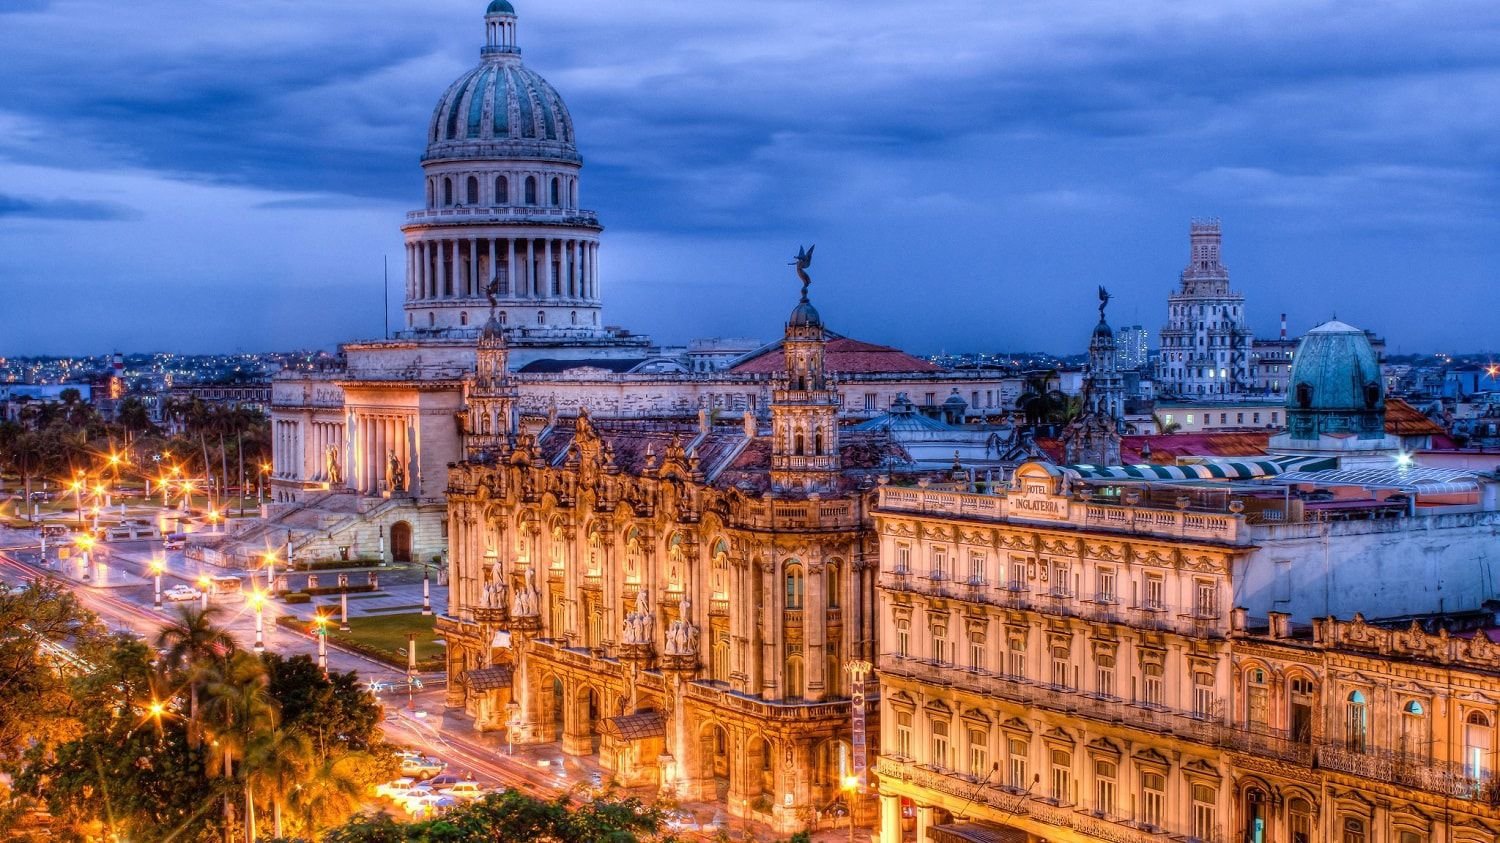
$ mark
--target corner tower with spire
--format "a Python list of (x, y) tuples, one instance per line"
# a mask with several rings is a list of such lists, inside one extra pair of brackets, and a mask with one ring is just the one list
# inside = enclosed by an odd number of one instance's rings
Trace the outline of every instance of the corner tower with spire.
[(800, 251), (793, 264), (802, 282), (801, 298), (787, 320), (783, 342), (784, 370), (775, 376), (771, 403), (772, 443), (771, 479), (773, 490), (796, 492), (818, 492), (831, 489), (836, 485), (840, 470), (838, 423), (838, 394), (831, 384), (824, 367), (826, 334), (820, 315), (810, 302), (808, 292), (811, 281), (807, 273), (815, 246)]
[(496, 309), (492, 307), (489, 319), (483, 327), (477, 346), (475, 372), (467, 402), (465, 451), (469, 460), (483, 461), (487, 456), (502, 455), (510, 449), (516, 429), (517, 391), (509, 376), (509, 351), (504, 329), (498, 319)]

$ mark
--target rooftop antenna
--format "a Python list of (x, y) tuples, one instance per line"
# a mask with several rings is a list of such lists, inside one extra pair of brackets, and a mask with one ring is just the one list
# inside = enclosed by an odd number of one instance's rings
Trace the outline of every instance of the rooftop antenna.
[(383, 255), (383, 317), (384, 331), (383, 335), (385, 339), (389, 339), (389, 289), (388, 266), (388, 255)]

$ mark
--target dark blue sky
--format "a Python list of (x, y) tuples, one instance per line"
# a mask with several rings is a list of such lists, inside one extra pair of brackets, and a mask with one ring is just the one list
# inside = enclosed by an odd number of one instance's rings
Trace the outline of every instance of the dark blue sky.
[[(822, 0), (637, 0), (517, 0), (523, 54), (568, 100), (586, 163), (581, 198), (607, 225), (601, 259), (607, 319), (670, 342), (711, 335), (776, 336), (797, 288), (786, 262), (800, 243), (817, 242), (814, 298), (835, 330), (920, 351), (1019, 348), (1082, 351), (1092, 324), (1096, 284), (1112, 290), (1111, 322), (1158, 328), (1186, 253), (1190, 217), (1222, 217), (1226, 260), (1258, 331), (1272, 333), (1283, 310), (1298, 332), (1332, 315), (1389, 336), (1392, 350), (1489, 348), (1500, 235), (1500, 3), (1075, 0)], [(428, 114), (447, 83), (477, 61), (485, 0), (131, 0), (0, 0), (0, 353), (261, 349), (318, 346), (379, 335), (382, 254), (400, 291), (401, 213), (421, 203), (418, 161)]]

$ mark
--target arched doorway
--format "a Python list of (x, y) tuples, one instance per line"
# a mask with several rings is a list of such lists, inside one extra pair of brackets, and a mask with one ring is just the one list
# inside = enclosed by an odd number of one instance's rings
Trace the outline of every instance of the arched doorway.
[(548, 721), (550, 725), (551, 741), (561, 741), (564, 733), (565, 721), (565, 688), (560, 678), (552, 678), (550, 714)]
[(729, 735), (723, 727), (717, 724), (709, 724), (704, 729), (701, 736), (702, 744), (702, 756), (706, 772), (714, 779), (715, 791), (719, 800), (727, 800), (733, 769), (731, 757)]
[(604, 710), (603, 697), (600, 691), (591, 687), (588, 692), (587, 707), (587, 716), (593, 754), (599, 754), (601, 745)]
[(393, 562), (403, 562), (408, 563), (412, 561), (412, 527), (408, 522), (400, 521), (391, 525), (390, 530), (391, 557)]

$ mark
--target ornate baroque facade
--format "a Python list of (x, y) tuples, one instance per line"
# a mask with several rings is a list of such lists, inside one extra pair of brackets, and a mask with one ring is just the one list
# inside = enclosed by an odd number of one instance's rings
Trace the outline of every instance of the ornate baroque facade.
[(767, 432), (751, 417), (730, 425), (639, 419), (560, 418), (535, 435), (516, 432), (499, 326), (492, 322), (481, 341), (465, 460), (450, 469), (448, 493), (451, 549), (449, 605), (437, 624), (448, 642), (448, 704), (465, 708), (480, 729), (510, 729), (519, 742), (560, 741), (564, 753), (597, 755), (624, 785), (653, 785), (688, 799), (723, 799), (734, 816), (758, 815), (782, 830), (800, 829), (815, 809), (834, 801), (850, 762), (848, 661), (874, 657), (874, 585), (868, 506), (877, 473), (894, 448), (883, 434), (841, 432), (835, 422), (837, 398), (822, 367), (825, 331), (805, 297), (788, 321), (784, 371), (777, 376)]

